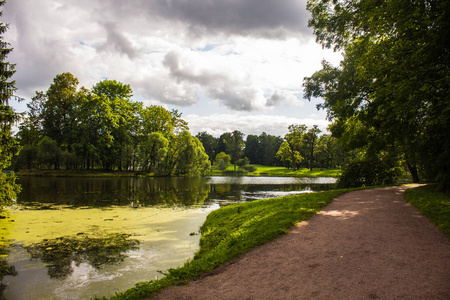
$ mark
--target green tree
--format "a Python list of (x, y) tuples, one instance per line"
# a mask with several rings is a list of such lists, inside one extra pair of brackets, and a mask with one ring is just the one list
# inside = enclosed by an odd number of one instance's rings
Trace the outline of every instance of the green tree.
[(230, 134), (225, 137), (225, 141), (224, 141), (227, 146), (227, 151), (230, 155), (231, 157), (231, 161), (234, 165), (234, 169), (236, 172), (236, 163), (242, 154), (245, 146), (243, 138), (244, 134), (242, 132), (235, 130)]
[(168, 151), (169, 141), (161, 132), (152, 132), (143, 142), (141, 146), (143, 158), (142, 168), (147, 172), (157, 172), (160, 170), (160, 166), (163, 162), (166, 155)]
[(139, 112), (141, 104), (132, 101), (132, 90), (130, 86), (113, 80), (105, 80), (96, 84), (92, 89), (92, 93), (102, 99), (106, 104), (106, 110), (103, 115), (106, 118), (105, 123), (111, 137), (110, 139), (111, 143), (101, 149), (101, 157), (104, 163), (104, 169), (111, 170), (117, 166), (120, 171), (123, 167), (122, 161), (127, 155), (128, 145), (132, 144), (133, 136), (135, 125), (138, 121)]
[(298, 165), (303, 159), (303, 158), (300, 154), (300, 152), (295, 150), (293, 151), (288, 142), (284, 141), (281, 145), (276, 155), (279, 160), (284, 163), (284, 166), (289, 168), (293, 168), (293, 170), (297, 170), (293, 167)]
[(226, 171), (227, 167), (228, 167), (227, 164), (224, 159), (221, 159), (217, 165), (218, 169), (223, 172)]
[(313, 164), (315, 156), (314, 156), (316, 144), (318, 137), (318, 135), (321, 131), (316, 124), (313, 127), (308, 130), (304, 136), (304, 143), (307, 149), (307, 156), (309, 163), (309, 168), (311, 172), (313, 169)]
[(317, 144), (316, 159), (319, 168), (325, 168), (329, 168), (327, 169), (341, 167), (344, 162), (346, 157), (346, 153), (340, 145), (337, 139), (329, 134), (324, 134), (319, 137)]
[[(339, 67), (333, 67), (324, 61), (322, 69), (304, 80), (305, 96), (310, 99), (314, 97), (321, 97), (325, 102), (319, 106), (328, 110), (328, 117), (335, 123), (333, 135), (339, 137), (347, 135), (353, 137), (358, 136), (347, 132), (353, 131), (352, 124), (359, 125), (358, 132), (366, 132), (365, 144), (362, 148), (364, 153), (376, 153), (389, 152), (391, 157), (395, 154), (399, 160), (404, 158), (414, 180), (418, 182), (420, 172), (430, 180), (437, 180), (443, 190), (450, 190), (450, 99), (448, 95), (450, 80), (449, 66), (450, 8), (450, 1), (418, 1), (406, 0), (384, 1), (353, 1), (309, 0), (307, 6), (312, 15), (309, 25), (313, 28), (317, 40), (325, 47), (333, 47), (345, 52), (344, 58)], [(358, 142), (347, 140), (347, 144), (358, 144)]]
[[(20, 147), (17, 141), (13, 136), (11, 130), (14, 123), (18, 120), (19, 116), (9, 105), (9, 101), (13, 96), (14, 91), (16, 90), (14, 81), (10, 79), (15, 72), (15, 65), (6, 61), (6, 59), (13, 49), (9, 47), (9, 44), (3, 40), (3, 35), (8, 28), (8, 24), (0, 23), (0, 129), (0, 187), (0, 206), (6, 205), (10, 204), (12, 199), (16, 198), (17, 194), (20, 190), (20, 186), (15, 183), (16, 177), (12, 174), (4, 174), (1, 170), (9, 167), (13, 156), (18, 154)], [(5, 3), (5, 1), (0, 1), (0, 9)], [(0, 16), (2, 15), (3, 11), (0, 11)]]
[(175, 172), (176, 175), (192, 175), (190, 176), (204, 175), (210, 169), (211, 165), (208, 157), (205, 152), (202, 144), (198, 138), (192, 136), (187, 130), (183, 130), (177, 137), (177, 143), (179, 144), (180, 150), (178, 154)]
[(214, 160), (214, 165), (218, 166), (220, 170), (225, 171), (231, 161), (231, 159), (230, 155), (229, 155), (224, 152), (221, 152), (217, 154)]
[(51, 137), (44, 136), (38, 144), (37, 147), (38, 152), (37, 153), (37, 158), (40, 165), (43, 165), (50, 169), (53, 165), (53, 169), (57, 169), (59, 165), (61, 156), (61, 150), (58, 145), (56, 141), (50, 138)]
[(149, 134), (153, 132), (159, 132), (163, 134), (167, 138), (173, 134), (174, 128), (174, 123), (172, 118), (172, 114), (167, 110), (161, 106), (152, 105), (147, 107), (141, 111), (141, 115), (143, 126), (143, 134)]
[(248, 158), (251, 163), (256, 164), (262, 164), (263, 160), (263, 156), (264, 154), (263, 149), (260, 144), (260, 138), (256, 135), (248, 135), (246, 139), (245, 145), (244, 156)]
[[(76, 117), (75, 112), (77, 104), (77, 88), (80, 81), (70, 73), (66, 72), (55, 76), (51, 85), (45, 94), (45, 99), (43, 99), (42, 121), (43, 127), (43, 134), (56, 141), (58, 146), (63, 149), (67, 149), (74, 139), (74, 132), (72, 130), (76, 123)], [(42, 93), (37, 92), (36, 97), (43, 97)], [(55, 166), (59, 169), (59, 163)]]
[(276, 156), (278, 150), (283, 142), (283, 139), (279, 136), (275, 136), (267, 134), (264, 131), (263, 133), (259, 135), (259, 146), (262, 152), (262, 161), (259, 163), (264, 165), (271, 166), (278, 165), (279, 161)]
[(291, 168), (295, 171), (298, 167), (298, 165), (303, 159), (300, 153), (300, 151), (303, 145), (303, 140), (305, 132), (307, 128), (306, 125), (289, 125), (288, 128), (289, 132), (285, 136), (285, 141), (281, 144), (280, 148), (277, 153), (277, 156), (281, 161), (289, 163)]
[(202, 143), (204, 147), (206, 153), (211, 161), (215, 158), (218, 145), (218, 139), (204, 131), (203, 132), (199, 132), (196, 136)]

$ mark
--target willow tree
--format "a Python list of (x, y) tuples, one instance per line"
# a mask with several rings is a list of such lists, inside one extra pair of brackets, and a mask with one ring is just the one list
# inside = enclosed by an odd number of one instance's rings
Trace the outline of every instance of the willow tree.
[(333, 66), (325, 61), (321, 70), (306, 78), (304, 84), (306, 98), (320, 97), (324, 99), (324, 103), (318, 106), (327, 109), (329, 119), (333, 121), (331, 128), (333, 135), (343, 139), (349, 147), (362, 149), (367, 157), (394, 155), (406, 162), (414, 181), (419, 181), (420, 173), (430, 180), (438, 181), (443, 189), (450, 190), (450, 100), (449, 96), (450, 74), (449, 70), (450, 8), (450, 1), (422, 0), (418, 1), (406, 0), (380, 1), (348, 0), (339, 1), (327, 0), (309, 0), (307, 6), (312, 15), (309, 24), (313, 29), (317, 40), (324, 47), (343, 51), (344, 56), (339, 66)]
[[(18, 121), (18, 115), (9, 104), (9, 101), (13, 96), (14, 91), (16, 90), (15, 83), (11, 78), (15, 72), (15, 65), (6, 61), (7, 57), (11, 52), (13, 50), (8, 43), (4, 41), (3, 34), (8, 30), (8, 25), (0, 22), (0, 129), (0, 170), (3, 170), (10, 166), (11, 158), (19, 152), (20, 148), (11, 131), (12, 127), (16, 121)], [(14, 174), (6, 174), (2, 172), (0, 175), (0, 204), (1, 206), (10, 204), (11, 200), (15, 198), (20, 190), (20, 188), (15, 182), (16, 179)], [(0, 7), (4, 5), (6, 1), (0, 1)], [(0, 11), (0, 16), (2, 15), (2, 11)]]

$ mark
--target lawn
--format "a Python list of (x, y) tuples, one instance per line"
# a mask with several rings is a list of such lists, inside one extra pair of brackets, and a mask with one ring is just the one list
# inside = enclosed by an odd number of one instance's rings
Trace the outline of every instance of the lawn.
[(437, 191), (437, 185), (427, 185), (416, 188), (409, 189), (405, 191), (405, 200), (416, 208), (425, 216), (438, 228), (450, 239), (450, 195), (442, 192)]
[[(313, 171), (311, 171), (307, 168), (301, 168), (295, 171), (284, 167), (276, 167), (260, 165), (252, 165), (258, 168), (255, 172), (244, 173), (247, 176), (284, 176), (307, 177), (337, 177), (341, 174), (341, 169), (329, 169), (313, 168)], [(230, 165), (227, 169), (227, 173), (225, 174), (215, 168), (206, 175), (214, 176), (229, 175), (234, 170), (234, 166)]]

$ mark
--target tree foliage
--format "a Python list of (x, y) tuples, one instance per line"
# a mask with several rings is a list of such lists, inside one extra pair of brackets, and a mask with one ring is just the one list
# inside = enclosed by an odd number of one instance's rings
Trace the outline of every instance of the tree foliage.
[(277, 157), (282, 161), (288, 163), (291, 168), (295, 171), (298, 168), (301, 161), (305, 159), (302, 157), (300, 152), (303, 145), (303, 141), (305, 132), (307, 128), (303, 123), (302, 125), (290, 125), (288, 128), (289, 132), (285, 136), (285, 140), (280, 147), (277, 153)]
[(450, 102), (449, 93), (450, 75), (449, 70), (450, 2), (426, 0), (418, 1), (406, 0), (384, 1), (355, 1), (309, 0), (307, 6), (312, 15), (309, 24), (313, 29), (317, 40), (325, 47), (342, 50), (345, 54), (340, 66), (334, 67), (326, 62), (321, 63), (323, 68), (304, 80), (306, 98), (322, 97), (325, 102), (318, 107), (327, 109), (329, 119), (334, 121), (331, 129), (334, 136), (345, 139), (345, 144), (354, 149), (361, 149), (367, 154), (388, 152), (405, 161), (413, 177), (417, 182), (420, 173), (430, 180), (437, 180), (445, 190), (450, 190)]
[[(7, 57), (13, 49), (3, 39), (3, 34), (8, 30), (8, 25), (0, 22), (0, 129), (0, 188), (0, 206), (6, 205), (10, 204), (11, 200), (15, 198), (20, 189), (20, 188), (15, 182), (16, 179), (14, 174), (4, 174), (1, 170), (8, 168), (14, 155), (17, 155), (20, 150), (20, 146), (12, 134), (12, 127), (19, 117), (9, 104), (10, 100), (13, 96), (14, 91), (16, 90), (14, 81), (10, 79), (15, 72), (15, 65), (6, 61)], [(0, 1), (0, 9), (5, 3), (5, 1)], [(2, 11), (0, 11), (0, 16), (2, 15)]]
[(234, 165), (234, 169), (236, 172), (236, 166), (237, 160), (242, 156), (243, 152), (245, 146), (244, 139), (243, 140), (244, 135), (243, 133), (237, 130), (236, 130), (224, 137), (224, 144), (225, 142), (227, 148), (227, 152), (230, 153), (231, 159), (231, 161)]
[(227, 168), (231, 161), (231, 159), (230, 155), (229, 155), (224, 152), (221, 152), (217, 154), (214, 160), (214, 164), (218, 166), (221, 164), (223, 165), (221, 166), (225, 166), (223, 170), (221, 171), (223, 171)]
[[(187, 124), (177, 110), (169, 111), (160, 106), (143, 107), (142, 103), (132, 101), (132, 90), (130, 86), (113, 80), (104, 80), (96, 84), (89, 90), (83, 87), (78, 88), (78, 79), (69, 73), (63, 73), (56, 76), (46, 92), (37, 92), (28, 106), (28, 115), (22, 123), (18, 135), (22, 144), (27, 151), (16, 161), (17, 167), (45, 167), (58, 169), (62, 167), (73, 169), (136, 170), (162, 175), (196, 175), (203, 174), (210, 168), (210, 163), (199, 140), (189, 134)], [(30, 150), (37, 149), (37, 156), (32, 156)]]

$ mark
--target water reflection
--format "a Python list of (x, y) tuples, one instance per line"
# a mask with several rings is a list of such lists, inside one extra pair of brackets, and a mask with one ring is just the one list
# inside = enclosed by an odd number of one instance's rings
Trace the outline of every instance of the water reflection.
[(3, 281), (4, 276), (17, 276), (18, 274), (15, 268), (15, 266), (9, 264), (6, 258), (9, 253), (9, 249), (11, 245), (7, 244), (0, 244), (0, 299), (3, 299), (3, 293), (5, 289), (7, 286)]
[(26, 206), (30, 209), (52, 209), (51, 204), (79, 207), (85, 206), (92, 207), (121, 206), (141, 207), (154, 206), (177, 207), (201, 206), (223, 201), (237, 202), (265, 198), (277, 197), (295, 193), (328, 190), (334, 188), (335, 178), (262, 177), (227, 177), (167, 178), (56, 178), (34, 177), (23, 177), (18, 180), (23, 189), (18, 198), (18, 203)]
[(48, 203), (75, 207), (86, 206), (94, 207), (117, 206), (130, 206), (134, 207), (147, 206), (183, 206), (202, 205), (209, 193), (209, 186), (205, 178), (56, 178), (34, 177), (21, 177), (18, 182), (22, 185), (22, 191), (18, 197), (18, 203), (25, 204), (35, 209), (48, 209)]

